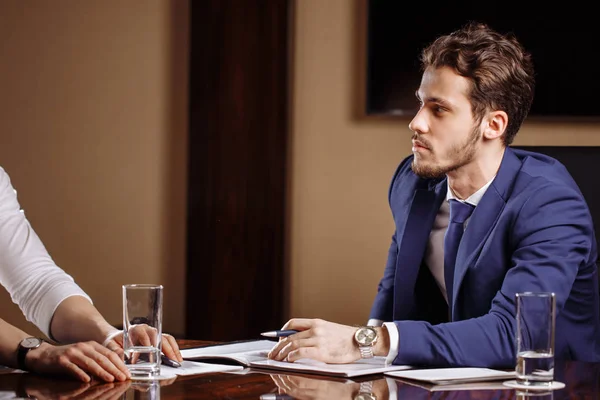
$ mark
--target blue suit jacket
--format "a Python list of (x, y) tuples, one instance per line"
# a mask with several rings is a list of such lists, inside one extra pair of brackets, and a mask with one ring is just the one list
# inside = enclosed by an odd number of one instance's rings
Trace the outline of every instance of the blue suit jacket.
[[(553, 158), (536, 153), (507, 148), (497, 174), (470, 218), (458, 251), (449, 321), (448, 309), (423, 260), (424, 253), (434, 220), (447, 191), (446, 178), (435, 180), (421, 179), (413, 173), (410, 166), (413, 156), (407, 157), (399, 166), (390, 185), (389, 201), (396, 228), (389, 251), (387, 264), (369, 317), (396, 323), (399, 331), (399, 352), (394, 364), (453, 366), (514, 367), (516, 360), (515, 330), (516, 326), (515, 293), (529, 291), (555, 292), (557, 309), (555, 347), (555, 358), (600, 362), (600, 331), (596, 241), (590, 211), (578, 187), (563, 165)], [(442, 304), (446, 322), (438, 316)]]

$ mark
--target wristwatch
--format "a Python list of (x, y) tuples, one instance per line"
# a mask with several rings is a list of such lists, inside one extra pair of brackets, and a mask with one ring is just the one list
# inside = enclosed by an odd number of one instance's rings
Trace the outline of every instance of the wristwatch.
[(358, 346), (362, 358), (371, 358), (374, 356), (373, 351), (373, 347), (376, 343), (378, 338), (378, 334), (374, 327), (368, 326), (364, 326), (358, 328), (354, 335), (354, 339)]
[(40, 347), (44, 340), (39, 338), (33, 337), (29, 337), (22, 340), (19, 344), (17, 352), (17, 356), (18, 368), (22, 370), (27, 370), (25, 363), (25, 358), (29, 351)]
[(358, 394), (354, 396), (353, 400), (377, 400), (377, 396), (372, 392), (373, 382), (371, 381), (367, 381), (365, 382), (361, 382), (360, 385)]

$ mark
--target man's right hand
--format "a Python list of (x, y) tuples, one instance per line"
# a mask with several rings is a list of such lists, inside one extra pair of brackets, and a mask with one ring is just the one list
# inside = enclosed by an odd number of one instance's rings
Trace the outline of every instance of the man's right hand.
[(94, 377), (107, 382), (124, 381), (131, 377), (128, 369), (118, 354), (94, 341), (89, 341), (57, 346), (45, 342), (39, 347), (28, 352), (25, 359), (25, 364), (30, 371), (42, 374), (55, 375), (67, 375), (88, 383)]

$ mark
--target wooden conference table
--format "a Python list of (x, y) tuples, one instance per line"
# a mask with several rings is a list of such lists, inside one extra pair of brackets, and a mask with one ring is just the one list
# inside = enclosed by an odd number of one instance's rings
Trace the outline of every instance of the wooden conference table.
[[(241, 373), (217, 373), (189, 376), (180, 376), (172, 380), (155, 382), (154, 387), (147, 383), (132, 382), (83, 384), (75, 381), (38, 376), (27, 373), (0, 373), (0, 399), (17, 398), (58, 399), (100, 399), (104, 400), (123, 399), (250, 399), (255, 400), (268, 398), (285, 400), (290, 399), (319, 399), (352, 400), (359, 390), (361, 382), (371, 381), (378, 387), (389, 387), (386, 378), (379, 374), (349, 381), (317, 375), (295, 374), (269, 371), (245, 370)], [(442, 391), (431, 391), (399, 379), (393, 379), (397, 399), (475, 399), (479, 400), (514, 399), (546, 400), (571, 399), (600, 399), (600, 365), (580, 362), (568, 362), (555, 365), (555, 378), (566, 384), (566, 388), (548, 393), (531, 392), (527, 393), (512, 389), (505, 389)], [(181, 349), (210, 343), (204, 341), (180, 340)]]

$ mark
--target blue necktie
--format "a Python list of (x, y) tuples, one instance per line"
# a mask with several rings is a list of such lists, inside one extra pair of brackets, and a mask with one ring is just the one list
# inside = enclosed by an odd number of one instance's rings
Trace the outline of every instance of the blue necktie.
[(472, 213), (475, 208), (473, 205), (459, 201), (454, 199), (450, 199), (450, 217), (449, 225), (444, 238), (444, 275), (449, 306), (452, 302), (453, 285), (455, 266), (458, 249), (464, 230), (464, 223)]

